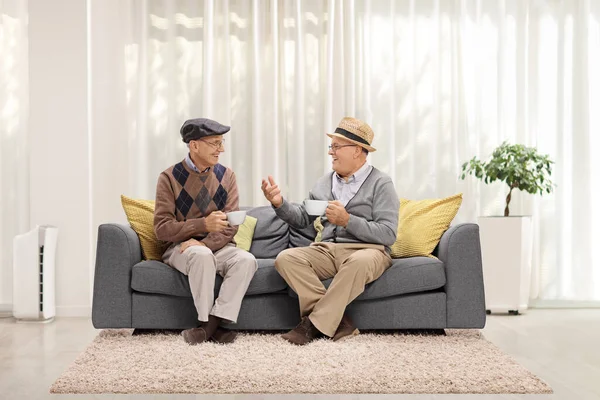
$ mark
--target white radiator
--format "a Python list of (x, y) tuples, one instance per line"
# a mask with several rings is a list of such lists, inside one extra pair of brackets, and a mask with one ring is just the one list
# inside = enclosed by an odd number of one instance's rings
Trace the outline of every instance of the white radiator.
[(34, 230), (14, 237), (13, 266), (13, 315), (17, 320), (28, 321), (40, 321), (44, 322), (51, 321), (55, 315), (55, 258), (58, 229), (52, 226), (37, 226)]

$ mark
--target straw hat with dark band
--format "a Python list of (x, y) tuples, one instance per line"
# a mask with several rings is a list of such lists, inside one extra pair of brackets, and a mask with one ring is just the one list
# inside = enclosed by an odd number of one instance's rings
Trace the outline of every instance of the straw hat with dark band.
[(376, 151), (376, 149), (370, 146), (374, 137), (374, 132), (368, 124), (355, 118), (348, 117), (344, 117), (339, 124), (334, 133), (326, 133), (330, 138), (339, 137), (347, 140), (365, 149), (370, 152)]

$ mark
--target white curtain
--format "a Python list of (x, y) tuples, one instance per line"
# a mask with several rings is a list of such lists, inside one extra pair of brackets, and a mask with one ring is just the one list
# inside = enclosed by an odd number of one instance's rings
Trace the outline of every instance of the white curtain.
[(512, 214), (533, 214), (535, 231), (533, 298), (600, 301), (600, 262), (592, 253), (592, 245), (600, 240), (598, 207), (600, 194), (591, 177), (600, 175), (600, 164), (593, 152), (600, 149), (597, 136), (600, 126), (600, 0), (462, 0), (278, 1), (114, 0), (92, 8), (92, 116), (95, 141), (106, 148), (120, 147), (117, 163), (129, 195), (153, 199), (157, 173), (184, 157), (186, 150), (177, 133), (184, 119), (206, 116), (231, 125), (222, 162), (237, 173), (242, 206), (266, 204), (259, 187), (261, 179), (271, 173), (282, 186), (285, 197), (300, 202), (317, 178), (330, 169), (325, 132), (331, 132), (344, 115), (354, 116), (369, 122), (376, 134), (370, 162), (393, 177), (399, 196), (414, 199), (438, 197), (464, 192), (464, 202), (455, 222), (475, 221), (478, 215), (502, 214), (507, 188), (499, 184), (486, 186), (472, 179), (459, 181), (460, 164), (474, 156), (485, 158), (504, 140), (536, 147), (556, 160), (553, 177), (557, 185), (555, 193), (542, 198), (520, 193), (513, 195)]
[(27, 139), (28, 95), (28, 67), (27, 28), (27, 0), (2, 0), (0, 4), (0, 186), (1, 190), (0, 203), (0, 305), (10, 305), (12, 301), (12, 249), (14, 236), (27, 231), (29, 223), (29, 185)]

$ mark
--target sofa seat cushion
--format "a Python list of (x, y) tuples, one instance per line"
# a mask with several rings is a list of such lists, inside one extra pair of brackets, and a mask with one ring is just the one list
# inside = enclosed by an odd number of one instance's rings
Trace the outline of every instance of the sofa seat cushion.
[[(186, 276), (175, 269), (161, 262), (153, 260), (143, 261), (133, 266), (132, 275), (131, 288), (138, 292), (162, 294), (183, 297), (191, 297), (191, 293), (187, 276)], [(287, 284), (274, 268), (275, 259), (258, 259), (258, 269), (253, 278), (248, 288), (247, 295), (254, 295), (278, 292), (287, 288)], [(215, 297), (217, 296), (223, 279), (217, 275), (215, 283)]]
[[(370, 300), (383, 298), (405, 294), (432, 290), (440, 288), (444, 286), (446, 282), (443, 262), (436, 259), (425, 257), (411, 257), (413, 258), (392, 259), (392, 265), (384, 272), (380, 278), (366, 285), (365, 290), (356, 300)], [(332, 282), (332, 278), (322, 281), (327, 289)], [(288, 288), (288, 294), (293, 297), (297, 297), (297, 294), (290, 288)]]

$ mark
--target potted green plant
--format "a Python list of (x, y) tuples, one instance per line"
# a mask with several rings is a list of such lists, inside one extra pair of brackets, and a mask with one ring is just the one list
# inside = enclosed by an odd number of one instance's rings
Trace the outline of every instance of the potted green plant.
[(554, 188), (551, 178), (553, 162), (549, 155), (539, 154), (536, 148), (504, 142), (494, 150), (490, 159), (484, 162), (474, 157), (462, 165), (460, 178), (464, 180), (467, 176), (472, 175), (488, 184), (498, 181), (505, 183), (508, 187), (503, 217), (493, 216), (479, 216), (478, 221), (480, 232), (486, 302), (487, 313), (498, 311), (516, 314), (527, 309), (529, 298), (529, 289), (531, 277), (532, 231), (531, 216), (510, 216), (510, 204), (513, 190), (517, 189), (528, 193), (541, 195), (551, 193)]
[(489, 161), (483, 162), (474, 157), (462, 165), (461, 179), (465, 179), (467, 175), (473, 175), (488, 184), (498, 180), (507, 184), (509, 189), (506, 199), (506, 204), (504, 212), (505, 217), (509, 217), (509, 206), (513, 189), (518, 189), (533, 194), (551, 193), (554, 186), (550, 179), (554, 162), (550, 160), (549, 155), (542, 155), (538, 153), (536, 148), (517, 144), (512, 145), (505, 142), (495, 149)]

